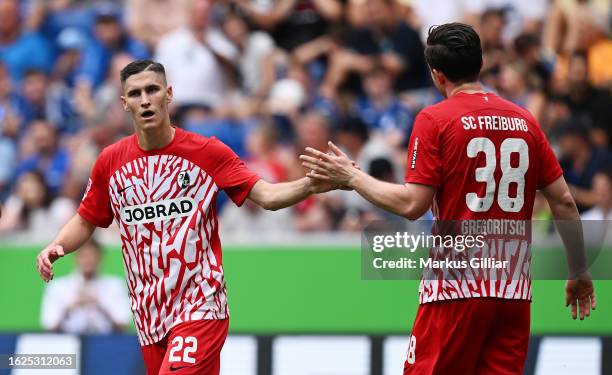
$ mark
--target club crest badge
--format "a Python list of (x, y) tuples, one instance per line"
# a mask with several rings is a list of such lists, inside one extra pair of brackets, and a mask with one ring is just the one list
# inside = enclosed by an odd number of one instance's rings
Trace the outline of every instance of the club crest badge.
[(184, 189), (185, 188), (189, 187), (192, 183), (190, 176), (188, 171), (181, 171), (178, 176), (178, 177), (177, 181), (179, 186)]

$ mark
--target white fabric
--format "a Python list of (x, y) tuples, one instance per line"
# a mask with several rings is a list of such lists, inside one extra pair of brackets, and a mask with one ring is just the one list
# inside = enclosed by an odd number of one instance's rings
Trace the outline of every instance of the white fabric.
[(598, 207), (595, 207), (591, 209), (582, 213), (581, 218), (583, 220), (612, 220), (612, 210), (606, 213), (605, 215), (602, 209)]
[[(122, 279), (114, 276), (101, 276), (87, 282), (80, 273), (74, 273), (67, 276), (56, 279), (50, 282), (44, 292), (41, 313), (41, 323), (45, 329), (52, 329), (59, 326), (62, 331), (73, 333), (111, 333), (114, 327), (106, 314), (110, 315), (115, 322), (122, 325), (128, 325), (130, 318), (130, 308), (127, 290)], [(88, 305), (77, 307), (67, 314), (65, 312), (77, 299), (81, 293), (87, 293), (99, 302), (99, 307)], [(108, 313), (100, 312), (100, 307)]]
[[(168, 83), (174, 90), (174, 102), (179, 105), (184, 104), (201, 104), (215, 107), (222, 104), (226, 93), (224, 85), (224, 72), (217, 59), (209, 47), (198, 41), (189, 29), (183, 27), (175, 30), (163, 36), (156, 48), (155, 59), (165, 66)], [(213, 32), (209, 43), (224, 56), (232, 54), (227, 45), (220, 41), (219, 36)]]

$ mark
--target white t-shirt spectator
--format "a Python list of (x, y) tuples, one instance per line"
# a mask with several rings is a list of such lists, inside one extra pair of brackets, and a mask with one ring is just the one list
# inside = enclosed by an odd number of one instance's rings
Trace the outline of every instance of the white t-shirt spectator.
[[(117, 324), (127, 326), (130, 320), (130, 307), (128, 297), (128, 293), (123, 280), (115, 276), (103, 276), (97, 277), (92, 280), (85, 280), (80, 273), (76, 272), (67, 276), (59, 278), (49, 283), (44, 292), (41, 311), (41, 322), (44, 329), (52, 330), (59, 327), (59, 331), (79, 334), (90, 333), (106, 334), (113, 332), (113, 321)], [(74, 307), (76, 300), (85, 297), (98, 303), (87, 303)]]
[(175, 30), (163, 36), (157, 47), (155, 59), (165, 66), (168, 83), (174, 88), (174, 96), (173, 100), (177, 105), (188, 104), (197, 104), (209, 106), (213, 108), (223, 103), (226, 92), (223, 69), (213, 51), (231, 61), (238, 55), (233, 45), (216, 31), (207, 32), (205, 44), (197, 40), (190, 29), (183, 27)]

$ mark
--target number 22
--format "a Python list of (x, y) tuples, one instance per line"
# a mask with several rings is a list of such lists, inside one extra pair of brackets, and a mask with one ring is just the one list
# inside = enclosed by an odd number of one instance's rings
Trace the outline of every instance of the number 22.
[[(195, 363), (195, 359), (189, 355), (197, 350), (197, 339), (192, 336), (185, 337), (183, 341), (183, 336), (176, 336), (172, 341), (172, 347), (170, 351), (169, 358), (169, 362), (178, 362)], [(182, 358), (176, 354), (181, 351), (183, 350)], [(183, 348), (183, 344), (185, 344), (184, 351)], [(188, 343), (191, 346), (187, 346)]]
[[(497, 199), (498, 204), (503, 211), (508, 212), (518, 212), (522, 209), (524, 202), (525, 174), (529, 166), (528, 147), (527, 143), (521, 138), (508, 138), (503, 141), (500, 147), (500, 163), (502, 174), (499, 184)], [(469, 209), (474, 212), (485, 212), (489, 210), (493, 204), (496, 187), (496, 182), (494, 178), (494, 172), (496, 168), (496, 153), (495, 146), (489, 138), (481, 137), (471, 139), (467, 146), (467, 157), (474, 158), (482, 151), (485, 155), (486, 163), (484, 167), (477, 168), (475, 172), (476, 181), (486, 183), (486, 193), (484, 197), (479, 197), (475, 192), (467, 193), (465, 197), (466, 203)], [(519, 163), (517, 167), (511, 167), (510, 158), (512, 153), (519, 153)], [(515, 198), (509, 197), (509, 187), (512, 182), (517, 183), (517, 193)]]

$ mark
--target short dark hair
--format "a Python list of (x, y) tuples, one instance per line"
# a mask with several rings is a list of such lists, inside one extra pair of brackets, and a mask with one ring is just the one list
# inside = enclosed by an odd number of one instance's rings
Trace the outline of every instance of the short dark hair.
[(364, 144), (369, 138), (369, 130), (367, 124), (359, 117), (353, 114), (349, 114), (349, 115), (343, 118), (341, 122), (337, 128), (337, 132), (342, 133), (351, 134), (357, 136)]
[(165, 79), (166, 75), (164, 66), (160, 63), (150, 60), (135, 60), (127, 65), (121, 70), (120, 75), (122, 85), (130, 76), (146, 71), (152, 71), (162, 75)]
[(472, 82), (477, 80), (481, 69), (483, 60), (481, 42), (479, 36), (471, 26), (461, 23), (448, 23), (438, 26), (432, 26), (429, 30), (425, 52), (425, 58), (430, 68), (440, 70), (452, 83), (459, 83)]

